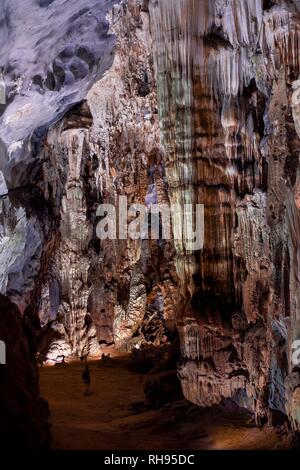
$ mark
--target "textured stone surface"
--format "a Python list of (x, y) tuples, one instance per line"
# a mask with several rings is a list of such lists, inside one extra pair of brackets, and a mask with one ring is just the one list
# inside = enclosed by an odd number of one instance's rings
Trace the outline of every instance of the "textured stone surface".
[(129, 349), (136, 343), (165, 341), (165, 334), (174, 329), (175, 307), (173, 296), (176, 284), (172, 243), (152, 240), (99, 240), (95, 234), (99, 218), (95, 215), (99, 202), (110, 203), (117, 207), (120, 196), (127, 196), (129, 205), (136, 203), (150, 205), (157, 202), (168, 202), (167, 189), (161, 157), (155, 82), (153, 75), (149, 15), (141, 10), (139, 1), (113, 7), (109, 17), (111, 29), (116, 39), (115, 55), (111, 69), (90, 89), (85, 101), (69, 110), (65, 117), (48, 131), (36, 157), (37, 169), (32, 175), (36, 185), (51, 208), (55, 221), (49, 258), (49, 269), (42, 286), (39, 314), (43, 328), (40, 354), (51, 363), (66, 356), (100, 355), (99, 345), (114, 343), (119, 347)]
[[(291, 362), (292, 341), (300, 339), (299, 304), (299, 240), (300, 228), (299, 153), (300, 123), (299, 44), (300, 6), (298, 1), (226, 0), (149, 0), (67, 2), (5, 0), (0, 15), (0, 77), (6, 88), (6, 104), (0, 104), (0, 189), (1, 201), (0, 236), (0, 293), (16, 305), (20, 315), (39, 316), (42, 329), (36, 323), (40, 354), (52, 364), (69, 356), (98, 355), (102, 345), (115, 343), (120, 349), (148, 343), (160, 345), (177, 325), (181, 344), (179, 375), (185, 397), (202, 406), (213, 406), (228, 397), (255, 413), (257, 423), (272, 422), (275, 411), (287, 415), (295, 429), (299, 427), (299, 371)], [(203, 251), (193, 252), (182, 236), (174, 242), (138, 240), (99, 240), (96, 235), (98, 203), (118, 204), (119, 196), (127, 196), (128, 204), (179, 203), (200, 203), (205, 205), (205, 234)], [(174, 235), (178, 238), (179, 221), (177, 213), (173, 221)], [(25, 6), (31, 14), (24, 17)]]
[[(167, 187), (164, 172), (164, 166), (161, 156), (156, 94), (156, 84), (153, 74), (152, 42), (149, 27), (149, 15), (141, 8), (142, 2), (133, 1), (113, 9), (111, 17), (111, 27), (116, 37), (116, 47), (113, 65), (105, 75), (90, 91), (87, 98), (93, 117), (93, 125), (91, 131), (91, 141), (99, 162), (95, 172), (95, 184), (103, 202), (118, 206), (119, 196), (127, 196), (129, 204), (144, 204), (149, 205), (153, 202), (168, 203)], [(175, 308), (173, 296), (177, 280), (173, 262), (173, 248), (171, 243), (127, 239), (114, 241), (107, 240), (100, 243), (100, 252), (91, 271), (91, 278), (93, 285), (89, 304), (92, 317), (102, 339), (109, 341), (112, 337), (120, 347), (135, 335), (137, 342), (145, 341), (145, 335), (139, 330), (145, 318), (159, 319), (174, 324)]]
[[(70, 131), (56, 143), (66, 153), (62, 156), (62, 166), (70, 162), (70, 175), (64, 169), (60, 174), (58, 166), (52, 175), (47, 175), (51, 182), (40, 178), (45, 174), (43, 166), (51, 168), (51, 163), (40, 160), (47, 150), (43, 147), (49, 126), (60, 120), (71, 107), (85, 96), (92, 85), (112, 63), (113, 57), (114, 36), (108, 33), (109, 26), (106, 15), (116, 1), (65, 2), (11, 1), (1, 1), (0, 16), (0, 66), (1, 88), (0, 121), (0, 292), (5, 298), (1, 307), (0, 337), (7, 343), (8, 364), (3, 381), (1, 400), (1, 421), (7, 429), (7, 436), (1, 440), (1, 446), (12, 446), (12, 434), (15, 429), (17, 442), (15, 447), (45, 447), (48, 441), (47, 411), (39, 395), (37, 383), (38, 377), (34, 367), (37, 345), (35, 335), (40, 334), (37, 316), (40, 305), (44, 310), (44, 321), (47, 300), (50, 308), (50, 316), (56, 316), (57, 286), (51, 282), (51, 300), (47, 299), (46, 286), (56, 255), (59, 275), (63, 276), (68, 266), (62, 263), (74, 264), (65, 289), (78, 289), (78, 295), (83, 294), (83, 305), (87, 297), (86, 264), (83, 255), (82, 264), (83, 275), (77, 274), (79, 253), (72, 258), (81, 242), (74, 235), (74, 220), (82, 222), (84, 234), (84, 208), (76, 206), (73, 220), (68, 220), (68, 215), (62, 218), (61, 204), (72, 205), (69, 201), (80, 188), (79, 176), (72, 164), (80, 161), (80, 146), (84, 132), (72, 132), (73, 122), (69, 123)], [(74, 339), (74, 330), (63, 332), (58, 323), (58, 332), (53, 329), (56, 343), (48, 344), (51, 360), (59, 355), (73, 353), (75, 348), (93, 350), (98, 349), (98, 340), (94, 341), (95, 331), (89, 324), (83, 324), (86, 314), (85, 306), (76, 305), (76, 314), (80, 328), (78, 338)], [(61, 314), (66, 313), (70, 323), (72, 301), (77, 301), (72, 298), (64, 312), (65, 303), (59, 305)], [(66, 236), (64, 254), (59, 253), (60, 227)], [(71, 142), (78, 144), (77, 151), (67, 146)], [(73, 188), (69, 178), (74, 180), (78, 187)], [(83, 128), (87, 127), (84, 116)]]
[(184, 240), (177, 244), (177, 269), (180, 281), (180, 316), (178, 320), (181, 337), (182, 359), (179, 371), (185, 396), (199, 405), (210, 405), (220, 402), (223, 397), (232, 397), (255, 412), (258, 424), (267, 419), (271, 408), (289, 415), (295, 427), (299, 427), (298, 372), (291, 362), (291, 343), (299, 334), (298, 280), (299, 212), (297, 205), (299, 160), (298, 86), (299, 66), (299, 6), (298, 2), (226, 1), (153, 1), (149, 3), (155, 45), (154, 50), (157, 74), (160, 116), (171, 201), (201, 203), (205, 204), (205, 236), (203, 252), (195, 253), (184, 250)]
[(4, 0), (1, 4), (0, 57), (0, 66), (6, 87), (6, 99), (7, 105), (3, 110), (0, 123), (0, 139), (5, 145), (9, 159), (1, 157), (0, 169), (5, 171), (6, 180), (12, 188), (23, 185), (28, 175), (26, 171), (27, 164), (33, 160), (31, 135), (35, 130), (38, 134), (52, 122), (58, 120), (65, 111), (67, 107), (81, 100), (95, 80), (111, 65), (114, 37), (108, 34), (109, 25), (106, 19), (106, 14), (117, 0), (87, 0), (59, 2), (39, 2), (35, 0), (13, 1)]

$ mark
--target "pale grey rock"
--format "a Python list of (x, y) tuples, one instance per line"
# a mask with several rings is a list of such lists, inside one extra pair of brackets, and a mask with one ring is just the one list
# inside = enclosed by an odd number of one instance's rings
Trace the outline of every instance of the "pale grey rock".
[(30, 137), (36, 129), (45, 129), (60, 118), (69, 106), (83, 99), (92, 85), (111, 65), (113, 58), (114, 36), (109, 33), (109, 24), (105, 16), (118, 0), (90, 0), (43, 2), (32, 0), (1, 0), (0, 40), (0, 69), (3, 73), (7, 96), (6, 105), (0, 114), (0, 139), (8, 149), (18, 141), (29, 147), (21, 152), (10, 151), (10, 161), (2, 161), (0, 168), (4, 173), (10, 187), (16, 187), (23, 183), (30, 175), (24, 173), (24, 169), (34, 158), (34, 149), (30, 141)]
[[(0, 275), (0, 293), (11, 298), (19, 307), (22, 313), (30, 299), (30, 295), (34, 288), (36, 277), (39, 271), (42, 252), (42, 243), (43, 237), (36, 218), (34, 217), (27, 219), (25, 211), (21, 208), (15, 212), (15, 224), (9, 231), (5, 226), (0, 244), (0, 262), (1, 266)], [(0, 200), (0, 213), (4, 220), (5, 225), (5, 200)]]
[(5, 196), (3, 195), (7, 195), (8, 190), (7, 187), (3, 173), (0, 170), (0, 197)]

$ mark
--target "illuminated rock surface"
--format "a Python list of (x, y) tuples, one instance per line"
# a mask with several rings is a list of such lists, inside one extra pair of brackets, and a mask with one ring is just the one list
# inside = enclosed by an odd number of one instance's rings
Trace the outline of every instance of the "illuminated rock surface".
[(185, 396), (193, 402), (203, 406), (219, 403), (223, 397), (232, 397), (239, 403), (255, 412), (258, 424), (269, 419), (272, 410), (279, 410), (289, 416), (294, 426), (299, 427), (299, 406), (298, 395), (300, 377), (291, 360), (291, 344), (299, 335), (299, 210), (298, 205), (299, 139), (298, 105), (299, 47), (299, 6), (298, 2), (226, 1), (162, 1), (150, 1), (154, 41), (154, 55), (156, 63), (160, 117), (171, 201), (201, 203), (205, 205), (205, 232), (204, 249), (197, 253), (184, 250), (184, 240), (177, 247), (176, 264), (180, 282), (180, 305), (178, 323), (181, 338), (182, 360), (179, 371)]
[[(300, 5), (298, 1), (226, 0), (171, 0), (85, 1), (3, 0), (0, 13), (0, 81), (5, 83), (6, 104), (0, 104), (0, 291), (19, 328), (27, 321), (35, 339), (30, 356), (23, 357), (31, 369), (38, 348), (41, 359), (53, 364), (75, 356), (98, 356), (109, 343), (126, 350), (149, 342), (158, 345), (179, 331), (182, 355), (177, 368), (185, 397), (197, 405), (212, 406), (229, 397), (255, 414), (257, 424), (276, 421), (278, 415), (288, 417), (294, 429), (299, 428), (299, 369), (292, 364), (292, 341), (300, 339), (299, 249), (300, 223), (299, 216), (300, 84), (299, 47)], [(177, 241), (99, 240), (96, 235), (98, 203), (118, 204), (119, 196), (127, 196), (129, 205), (158, 203), (205, 204), (205, 230), (203, 251), (191, 251), (183, 234)], [(38, 427), (46, 417), (38, 398), (36, 374), (30, 380), (17, 384), (22, 393), (34, 394), (33, 402), (40, 410)], [(9, 331), (1, 311), (0, 339), (6, 340)], [(172, 222), (175, 238), (179, 233), (179, 213)], [(19, 337), (27, 344), (33, 339), (24, 328)]]

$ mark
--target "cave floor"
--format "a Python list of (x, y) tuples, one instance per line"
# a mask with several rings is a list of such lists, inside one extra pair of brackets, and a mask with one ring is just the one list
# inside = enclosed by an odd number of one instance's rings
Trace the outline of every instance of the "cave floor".
[(143, 386), (145, 376), (130, 368), (131, 361), (128, 356), (118, 356), (113, 358), (110, 368), (95, 361), (89, 363), (91, 374), (91, 394), (83, 397), (84, 387), (81, 378), (83, 363), (74, 363), (52, 367), (44, 367), (40, 369), (40, 380), (41, 394), (48, 401), (50, 409), (50, 419), (54, 449), (75, 450), (180, 450), (225, 449), (287, 449), (291, 445), (286, 435), (269, 428), (258, 429), (249, 422), (249, 415), (232, 413), (218, 408), (202, 410), (185, 401), (168, 404), (158, 410), (148, 410), (141, 405), (144, 399)]

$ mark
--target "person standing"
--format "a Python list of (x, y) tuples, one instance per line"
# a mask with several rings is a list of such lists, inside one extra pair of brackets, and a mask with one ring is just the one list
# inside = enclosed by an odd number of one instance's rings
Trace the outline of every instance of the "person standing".
[(90, 395), (89, 394), (89, 389), (91, 381), (90, 371), (88, 365), (86, 365), (85, 369), (82, 374), (82, 378), (84, 383), (85, 383), (86, 387), (86, 392), (84, 392), (84, 396)]

